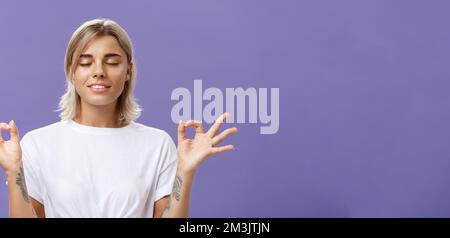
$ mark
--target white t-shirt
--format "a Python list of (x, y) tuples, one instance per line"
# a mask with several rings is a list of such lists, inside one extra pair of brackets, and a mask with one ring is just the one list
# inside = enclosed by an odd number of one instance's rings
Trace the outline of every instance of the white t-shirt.
[(86, 126), (70, 120), (58, 122), (32, 131), (24, 136), (21, 141), (24, 171), (29, 195), (44, 205), (46, 217), (153, 217), (154, 202), (171, 193), (177, 165), (177, 151), (172, 139), (166, 132), (137, 123), (133, 122), (122, 128), (102, 128)]

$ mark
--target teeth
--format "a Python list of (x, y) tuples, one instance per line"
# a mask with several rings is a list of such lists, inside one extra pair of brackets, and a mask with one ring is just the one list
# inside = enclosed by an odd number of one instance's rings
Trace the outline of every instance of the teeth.
[(93, 85), (90, 87), (95, 88), (106, 88), (106, 86), (100, 85)]

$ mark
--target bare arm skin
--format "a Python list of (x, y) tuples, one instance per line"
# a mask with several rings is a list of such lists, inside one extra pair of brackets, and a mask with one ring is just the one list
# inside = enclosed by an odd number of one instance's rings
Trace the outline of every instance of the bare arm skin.
[[(230, 135), (237, 132), (237, 127), (230, 128), (217, 135), (216, 135), (225, 119), (229, 116), (227, 112), (219, 117), (211, 128), (205, 134), (201, 122), (190, 120), (185, 123), (180, 121), (178, 128), (178, 162), (176, 175), (171, 195), (163, 198), (155, 202), (154, 217), (171, 218), (187, 218), (189, 215), (189, 208), (190, 194), (195, 173), (201, 163), (211, 156), (225, 151), (234, 150), (234, 145), (216, 146)], [(196, 131), (195, 137), (192, 139), (186, 138), (186, 128), (194, 127)]]
[[(28, 194), (22, 162), (22, 153), (20, 145), (19, 132), (17, 127), (13, 120), (8, 123), (0, 123), (0, 165), (3, 169), (7, 177), (7, 181), (9, 190), (9, 217), (14, 218), (34, 218), (38, 217), (33, 206), (32, 201)], [(6, 141), (1, 137), (1, 130), (10, 131), (10, 140)]]

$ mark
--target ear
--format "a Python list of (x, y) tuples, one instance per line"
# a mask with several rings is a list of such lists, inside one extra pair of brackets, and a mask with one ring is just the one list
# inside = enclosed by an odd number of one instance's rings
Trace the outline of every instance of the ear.
[[(69, 76), (74, 74), (73, 73), (72, 65), (71, 63), (68, 67), (68, 74)], [(74, 77), (71, 77), (70, 80), (73, 85), (74, 82)]]
[(72, 71), (72, 64), (69, 64), (68, 69), (67, 68), (69, 75)]
[(133, 63), (129, 63), (128, 66), (127, 70), (126, 81), (130, 80), (131, 78), (131, 74), (133, 66)]

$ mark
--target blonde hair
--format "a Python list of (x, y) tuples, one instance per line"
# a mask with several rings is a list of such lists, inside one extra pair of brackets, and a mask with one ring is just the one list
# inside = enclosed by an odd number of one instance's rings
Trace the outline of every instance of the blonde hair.
[(67, 83), (67, 88), (65, 94), (61, 97), (57, 111), (61, 111), (59, 117), (63, 120), (70, 120), (77, 116), (80, 106), (80, 97), (77, 93), (73, 82), (75, 69), (78, 61), (83, 50), (89, 41), (96, 36), (112, 36), (116, 38), (120, 46), (127, 55), (128, 63), (132, 64), (129, 80), (125, 82), (124, 88), (122, 93), (118, 99), (119, 120), (124, 121), (128, 123), (137, 119), (140, 115), (142, 110), (134, 97), (133, 93), (136, 79), (136, 64), (134, 59), (132, 43), (127, 33), (119, 24), (112, 20), (108, 19), (95, 19), (83, 23), (73, 34), (67, 46), (65, 57), (64, 67)]

